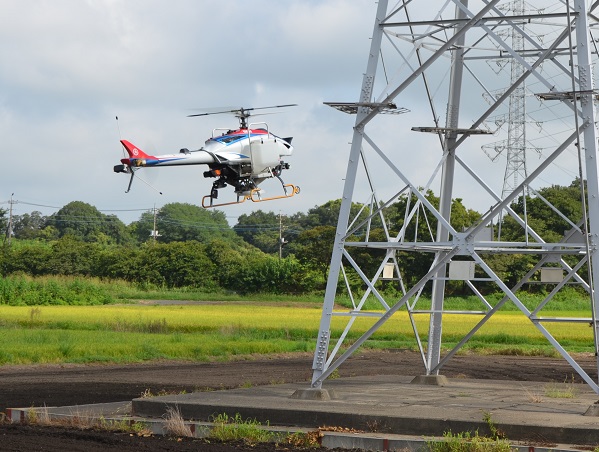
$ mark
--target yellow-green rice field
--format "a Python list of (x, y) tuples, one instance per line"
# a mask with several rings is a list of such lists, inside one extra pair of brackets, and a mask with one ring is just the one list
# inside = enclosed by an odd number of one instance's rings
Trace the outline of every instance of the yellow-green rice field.
[[(321, 314), (320, 304), (309, 308), (304, 304), (279, 306), (253, 303), (217, 303), (207, 304), (164, 306), (126, 305), (82, 306), (54, 306), (24, 307), (0, 306), (0, 364), (84, 362), (135, 362), (160, 359), (193, 360), (233, 359), (259, 354), (313, 351)], [(525, 316), (518, 312), (498, 313), (469, 341), (465, 349), (482, 353), (553, 354), (553, 349), (542, 335)], [(414, 334), (406, 312), (398, 312), (377, 331), (364, 346), (376, 348), (416, 348)], [(576, 352), (592, 352), (592, 330), (587, 324), (553, 323), (548, 325), (549, 331), (569, 350)], [(456, 343), (481, 319), (477, 315), (445, 315), (443, 337), (447, 348)], [(358, 318), (354, 324), (346, 342), (350, 345), (375, 322), (377, 318)], [(416, 319), (418, 334), (425, 341), (428, 327), (428, 315), (420, 314)], [(333, 336), (338, 338), (350, 317), (333, 317)], [(561, 311), (558, 316), (581, 316), (581, 313)]]

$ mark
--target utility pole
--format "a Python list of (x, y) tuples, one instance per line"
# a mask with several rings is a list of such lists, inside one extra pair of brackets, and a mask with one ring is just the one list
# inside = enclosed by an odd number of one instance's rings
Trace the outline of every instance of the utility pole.
[(159, 208), (158, 210), (154, 205), (153, 214), (153, 228), (151, 234), (152, 239), (153, 237), (153, 242), (156, 243), (157, 237), (161, 236), (158, 232), (156, 228), (157, 218), (157, 213), (159, 212)]
[(287, 242), (282, 235), (282, 216), (280, 211), (279, 214), (279, 260), (283, 259), (282, 258), (282, 250), (283, 246), (288, 243)]
[(9, 247), (11, 245), (11, 241), (13, 232), (13, 204), (17, 202), (13, 200), (14, 193), (12, 193), (11, 196), (9, 203), (10, 204), (9, 213), (9, 219), (8, 223), (6, 236), (8, 243)]

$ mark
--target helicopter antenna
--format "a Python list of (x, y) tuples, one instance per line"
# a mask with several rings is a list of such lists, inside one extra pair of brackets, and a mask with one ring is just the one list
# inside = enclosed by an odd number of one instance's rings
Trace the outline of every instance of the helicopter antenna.
[(121, 134), (119, 123), (119, 119), (118, 116), (115, 116), (116, 120), (117, 127), (119, 138), (120, 139), (122, 139)]
[[(117, 129), (119, 137), (119, 141), (122, 141), (122, 138), (120, 129), (119, 120), (118, 116), (115, 116), (116, 120)], [(121, 149), (125, 158), (127, 157), (127, 155), (123, 146), (121, 146)]]

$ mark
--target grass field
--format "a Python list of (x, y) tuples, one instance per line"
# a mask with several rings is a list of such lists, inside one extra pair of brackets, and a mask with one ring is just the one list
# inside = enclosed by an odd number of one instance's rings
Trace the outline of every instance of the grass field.
[[(0, 364), (112, 362), (120, 363), (162, 359), (197, 360), (225, 360), (259, 354), (314, 351), (322, 305), (288, 303), (284, 306), (260, 303), (228, 303), (164, 306), (120, 305), (86, 306), (0, 306)], [(465, 350), (486, 353), (532, 354), (551, 355), (555, 353), (541, 333), (520, 313), (508, 312), (495, 315), (466, 345)], [(382, 327), (364, 346), (373, 348), (415, 348), (416, 344), (407, 313), (399, 312)], [(592, 352), (592, 329), (586, 324), (558, 324), (549, 324), (549, 330), (570, 352)], [(448, 347), (459, 341), (480, 318), (472, 315), (445, 315), (443, 341)], [(358, 318), (354, 324), (346, 342), (350, 344), (373, 324), (373, 318)], [(420, 337), (426, 341), (428, 316), (422, 315), (415, 319)], [(348, 317), (333, 317), (333, 336), (337, 338), (348, 321)], [(581, 316), (579, 312), (560, 311), (559, 316)]]

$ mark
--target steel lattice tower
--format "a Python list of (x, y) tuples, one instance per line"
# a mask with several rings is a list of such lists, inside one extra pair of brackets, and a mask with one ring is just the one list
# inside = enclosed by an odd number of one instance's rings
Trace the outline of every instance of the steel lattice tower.
[[(510, 305), (522, 313), (530, 329), (545, 338), (598, 394), (599, 386), (561, 343), (556, 325), (592, 325), (588, 339), (598, 352), (596, 313), (599, 303), (593, 288), (599, 277), (599, 169), (592, 61), (595, 49), (591, 37), (594, 5), (585, 0), (556, 3), (552, 10), (544, 10), (543, 0), (530, 1), (532, 14), (502, 12), (498, 0), (448, 0), (434, 5), (430, 0), (401, 0), (394, 6), (379, 0), (366, 70), (357, 102), (328, 104), (356, 116), (313, 365), (312, 388), (319, 389), (328, 376), (367, 341), (407, 326), (421, 352), (425, 374), (435, 376), (457, 351), (480, 332), (495, 313)], [(549, 115), (554, 124), (549, 135), (535, 137), (547, 151), (510, 192), (497, 193), (481, 158), (481, 145), (496, 140), (484, 126), (496, 115), (523, 110), (509, 103), (526, 84), (536, 94), (540, 105), (535, 115)], [(581, 216), (559, 210), (533, 188), (557, 181), (556, 168), (587, 181), (585, 197), (581, 188)], [(527, 187), (567, 227), (560, 240), (536, 230), (525, 212), (515, 210), (514, 203)], [(566, 284), (576, 284), (588, 293), (588, 318), (559, 317), (545, 314)], [(475, 223), (463, 228), (452, 214), (456, 198), (480, 198), (490, 206)], [(495, 256), (528, 256), (534, 263), (528, 271), (508, 281), (503, 278)], [(503, 58), (514, 61), (509, 87), (495, 97), (492, 85), (506, 86), (506, 82), (485, 71), (484, 60)], [(447, 316), (458, 316), (469, 329), (442, 357), (443, 323)], [(459, 282), (475, 297), (471, 309), (453, 309), (446, 302), (447, 289)], [(504, 215), (510, 219), (523, 237), (513, 241), (495, 241), (488, 229)], [(532, 309), (521, 300), (521, 289), (532, 283), (548, 284), (549, 295)], [(417, 264), (413, 257), (427, 256), (429, 264), (416, 277), (408, 278), (404, 270)], [(335, 307), (338, 287), (345, 287), (353, 304), (350, 310)], [(544, 27), (550, 17), (551, 29), (545, 31), (543, 43), (530, 37), (528, 27)], [(385, 296), (380, 289), (387, 282), (397, 285), (398, 296)], [(497, 303), (488, 300), (483, 287), (499, 291), (504, 295)], [(492, 99), (490, 106), (477, 101), (482, 91)], [(365, 310), (368, 300), (375, 300), (380, 310)], [(508, 28), (513, 42), (502, 39), (499, 32)], [(424, 291), (431, 294), (430, 306), (422, 302)], [(376, 76), (384, 54), (385, 73)], [(357, 215), (352, 208), (358, 202), (363, 203)], [(444, 125), (438, 112), (446, 109)], [(432, 190), (439, 192), (438, 203), (431, 195)], [(520, 140), (522, 130), (512, 132)], [(382, 113), (405, 113), (392, 117)], [(528, 50), (520, 47), (520, 37)]]
[[(525, 180), (528, 174), (526, 165), (527, 153), (526, 130), (526, 81), (518, 84), (509, 98), (509, 107), (507, 117), (507, 139), (482, 147), (493, 161), (502, 153), (506, 155), (506, 164), (503, 182), (502, 199), (515, 190), (521, 180)], [(523, 58), (525, 58), (524, 38), (515, 28), (508, 31), (512, 49)], [(509, 62), (510, 72), (510, 84), (514, 85), (524, 73), (524, 68), (519, 62), (512, 58)], [(525, 13), (524, 0), (512, 0), (505, 8), (517, 17), (524, 17)], [(503, 217), (499, 217), (499, 239), (501, 236), (501, 221)], [(520, 23), (521, 29), (525, 30), (525, 23)], [(529, 194), (525, 186), (522, 193)], [(496, 154), (492, 155), (491, 150)]]
[[(508, 130), (507, 151), (507, 160), (502, 193), (502, 197), (504, 197), (516, 189), (519, 180), (525, 180), (527, 176), (526, 161), (526, 126), (525, 122), (526, 112), (526, 94), (525, 83), (520, 83), (511, 95), (509, 102)], [(512, 32), (512, 48), (521, 56), (524, 50), (524, 40), (522, 35), (517, 32)], [(524, 67), (512, 59), (511, 70), (511, 83), (513, 84), (524, 74)], [(512, 11), (514, 15), (524, 16), (524, 0), (514, 0), (512, 4)]]

